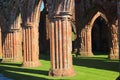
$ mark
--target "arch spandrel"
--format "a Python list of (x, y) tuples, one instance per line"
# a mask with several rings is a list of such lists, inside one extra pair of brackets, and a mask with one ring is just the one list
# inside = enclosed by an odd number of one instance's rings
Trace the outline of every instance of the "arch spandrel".
[[(42, 0), (23, 0), (19, 1), (20, 3), (20, 8), (22, 16), (22, 23), (30, 25), (29, 24), (30, 22), (30, 24), (35, 22), (40, 20), (38, 19), (40, 15), (39, 16), (40, 12), (40, 7), (42, 3)], [(32, 24), (32, 26), (33, 26), (33, 25)]]
[(49, 18), (52, 18), (57, 15), (66, 15), (66, 12), (70, 14), (72, 14), (72, 9), (74, 5), (74, 0), (47, 0), (48, 8), (49, 14)]

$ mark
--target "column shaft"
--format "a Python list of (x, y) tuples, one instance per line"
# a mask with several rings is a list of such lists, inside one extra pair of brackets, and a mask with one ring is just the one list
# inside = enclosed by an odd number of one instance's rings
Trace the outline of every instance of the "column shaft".
[[(20, 35), (18, 34), (21, 32), (14, 30), (9, 31), (11, 32), (4, 33), (7, 35), (3, 37), (5, 40), (3, 44), (3, 60), (1, 61), (6, 62), (21, 62), (22, 60), (22, 51), (21, 47), (22, 47), (20, 39), (21, 39)], [(19, 38), (16, 37), (19, 36)]]
[(85, 28), (81, 31), (81, 35), (79, 43), (80, 41), (79, 45), (80, 43), (79, 53), (78, 51), (78, 56), (88, 57), (86, 56), (90, 57), (88, 56), (93, 56), (92, 50), (91, 39), (91, 29)]
[(110, 53), (108, 57), (111, 59), (119, 59), (119, 44), (118, 40), (119, 42), (118, 37), (118, 26), (117, 19), (115, 24), (112, 24), (111, 29), (111, 46)]
[(35, 67), (40, 66), (39, 57), (38, 41), (38, 32), (36, 32), (38, 29), (34, 27), (34, 28), (31, 26), (24, 28), (23, 31), (23, 45), (24, 49), (23, 47), (24, 52), (23, 55), (24, 53), (23, 58), (24, 56), (23, 61), (23, 67)]
[(71, 32), (71, 30), (72, 32), (71, 27), (68, 17), (66, 17), (62, 19), (58, 18), (53, 19), (53, 22), (50, 23), (52, 24), (50, 30), (51, 28), (50, 46), (51, 44), (50, 49), (51, 53), (50, 51), (51, 58), (50, 56), (51, 60), (51, 66), (52, 66), (49, 72), (49, 75), (52, 76), (71, 76), (75, 75), (74, 68), (73, 70), (72, 63), (72, 57), (71, 53), (72, 49), (71, 46), (72, 48), (72, 41), (71, 36), (72, 38)]

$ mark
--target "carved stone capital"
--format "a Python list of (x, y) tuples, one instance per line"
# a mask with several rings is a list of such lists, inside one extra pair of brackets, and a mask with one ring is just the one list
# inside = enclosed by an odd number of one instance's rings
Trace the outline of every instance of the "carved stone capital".
[(16, 29), (11, 29), (10, 28), (9, 33), (14, 33), (19, 31), (21, 29), (14, 28)]
[(53, 20), (54, 19), (58, 18), (56, 19), (62, 19), (66, 18), (71, 19), (72, 17), (72, 15), (68, 12), (60, 12), (60, 13), (53, 16)]
[(21, 24), (22, 28), (26, 29), (24, 28), (32, 28), (33, 27), (33, 23), (23, 23)]

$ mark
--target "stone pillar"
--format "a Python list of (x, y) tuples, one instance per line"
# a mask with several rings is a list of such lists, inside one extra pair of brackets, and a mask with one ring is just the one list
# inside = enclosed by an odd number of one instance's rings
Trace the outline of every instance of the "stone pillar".
[(22, 66), (25, 67), (37, 67), (41, 65), (39, 59), (39, 36), (38, 38), (39, 34), (38, 29), (40, 18), (40, 8), (42, 1), (43, 0), (23, 0), (20, 7), (21, 7), (22, 19), (23, 36), (23, 61)]
[(5, 29), (7, 30), (3, 31), (4, 36), (3, 34), (3, 42), (2, 40), (3, 44), (3, 57), (2, 61), (5, 62), (21, 62), (22, 60), (22, 38), (21, 25), (20, 26), (21, 20), (21, 16), (20, 14), (18, 17), (17, 16), (15, 21), (14, 19), (14, 23), (8, 28), (10, 29)]
[(118, 39), (119, 43), (118, 41), (119, 45), (119, 60), (120, 58), (120, 1), (118, 0), (117, 3), (117, 7), (118, 19)]
[(23, 54), (24, 54), (23, 57), (23, 67), (35, 67), (40, 66), (39, 58), (39, 54), (38, 39), (38, 27), (33, 27), (33, 25), (31, 24), (25, 24), (27, 25), (22, 25), (24, 26), (23, 29), (23, 51), (24, 49)]
[(87, 27), (89, 27), (89, 25), (88, 25), (83, 29), (82, 29), (79, 41), (80, 43), (80, 47), (78, 51), (77, 56), (88, 57), (93, 56), (92, 49), (92, 47), (91, 42), (92, 44), (91, 39), (91, 29)]
[(48, 18), (48, 14), (46, 14), (46, 46), (47, 50), (46, 48), (47, 53), (50, 53), (50, 40), (49, 35), (50, 37), (49, 28), (50, 23)]
[[(87, 48), (88, 56), (93, 56), (92, 50), (92, 46), (91, 35), (91, 28), (88, 28), (87, 31), (87, 41), (86, 39), (87, 44)], [(88, 26), (90, 26), (89, 24)]]
[[(116, 25), (115, 24), (112, 24), (112, 26), (111, 26), (111, 38), (112, 40), (111, 39), (112, 42), (111, 45), (113, 46), (110, 48), (110, 54), (109, 54), (109, 57), (110, 59), (118, 59), (119, 58), (119, 45), (118, 45), (118, 22), (116, 22)], [(117, 21), (117, 20), (116, 20)]]
[[(2, 62), (21, 62), (22, 60), (22, 48), (21, 50), (22, 46), (21, 48), (22, 45), (20, 44), (21, 42), (19, 44), (18, 40), (19, 42), (21, 38), (20, 39), (20, 35), (19, 35), (18, 34), (18, 30), (16, 29), (10, 29), (12, 30), (8, 30), (10, 31), (4, 34), (6, 34), (5, 41), (3, 45), (3, 57)], [(18, 39), (18, 35), (19, 37)]]
[(72, 53), (71, 55), (72, 47), (72, 38), (71, 40), (72, 34), (71, 36), (72, 32), (71, 27), (69, 20), (70, 16), (68, 15), (63, 15), (61, 16), (55, 16), (53, 20), (51, 21), (50, 32), (50, 52), (51, 64), (51, 68), (49, 72), (49, 75), (52, 76), (71, 76), (75, 75), (75, 74), (72, 63)]

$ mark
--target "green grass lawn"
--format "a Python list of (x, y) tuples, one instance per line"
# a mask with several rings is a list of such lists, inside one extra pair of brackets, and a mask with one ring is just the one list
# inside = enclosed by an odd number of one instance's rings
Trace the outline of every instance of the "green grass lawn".
[(42, 65), (42, 66), (35, 68), (25, 68), (21, 67), (21, 64), (19, 63), (0, 63), (0, 73), (4, 74), (4, 76), (11, 78), (15, 80), (46, 80), (50, 79), (54, 80), (52, 79), (65, 80), (67, 79), (72, 80), (114, 80), (118, 77), (119, 73), (118, 72), (119, 70), (118, 61), (114, 61), (107, 59), (107, 56), (105, 55), (98, 55), (94, 57), (85, 58), (81, 57), (77, 58), (73, 56), (73, 60), (74, 68), (76, 72), (76, 76), (72, 77), (62, 77), (64, 78), (58, 77), (60, 78), (56, 77), (50, 77), (49, 78), (48, 73), (50, 66), (49, 55), (41, 54), (40, 61)]

